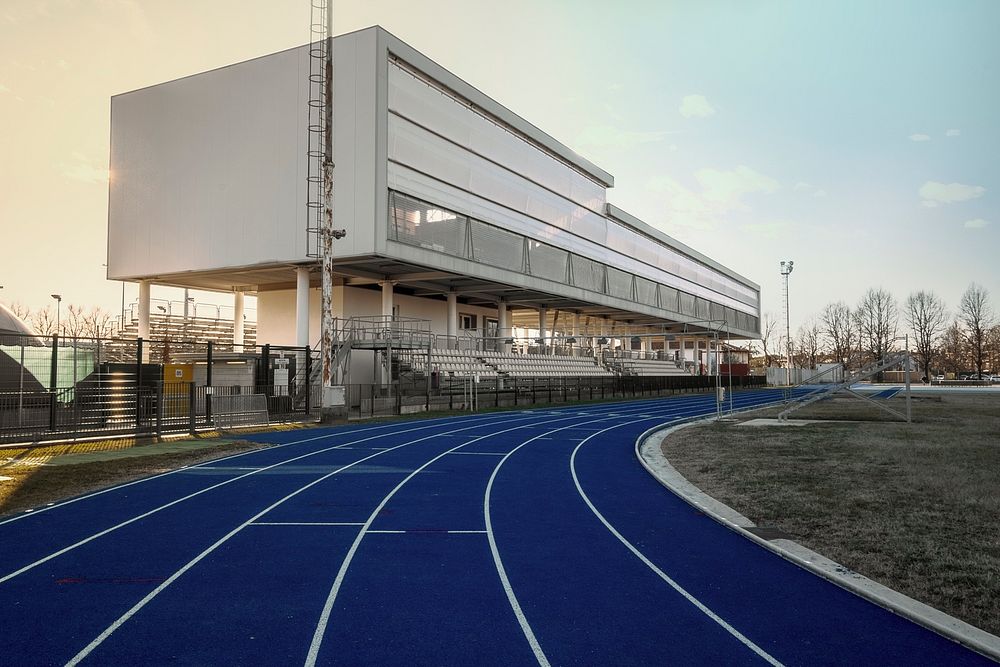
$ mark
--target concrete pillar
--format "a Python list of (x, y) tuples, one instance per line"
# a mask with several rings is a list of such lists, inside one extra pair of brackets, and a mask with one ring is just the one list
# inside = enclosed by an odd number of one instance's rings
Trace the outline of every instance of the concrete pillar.
[(138, 337), (143, 339), (144, 343), (142, 357), (143, 363), (148, 363), (149, 359), (149, 347), (150, 329), (151, 281), (147, 280), (143, 280), (139, 282), (138, 307)]
[[(641, 349), (643, 353), (643, 357), (648, 357), (652, 349), (652, 337), (646, 335), (641, 338)], [(644, 331), (643, 333), (648, 333), (648, 331)]]
[(499, 352), (510, 352), (510, 345), (504, 342), (506, 338), (511, 337), (509, 320), (510, 316), (507, 304), (502, 298), (498, 302), (498, 335), (499, 339), (496, 343), (495, 350)]
[(386, 318), (391, 318), (393, 313), (393, 291), (394, 281), (384, 280), (379, 283), (382, 289), (382, 297), (381, 301), (382, 307), (382, 316)]
[(310, 273), (308, 268), (304, 267), (300, 267), (296, 269), (296, 346), (304, 347), (310, 344), (309, 319), (309, 303)]
[(542, 339), (542, 353), (545, 354), (549, 341), (548, 339), (547, 324), (548, 309), (544, 307), (538, 309), (539, 319), (539, 338)]
[(446, 348), (457, 348), (458, 324), (457, 293), (450, 291), (447, 295), (447, 325), (446, 329), (447, 339), (447, 343)]
[(244, 330), (244, 293), (238, 290), (234, 292), (234, 317), (233, 340), (234, 352), (243, 352)]

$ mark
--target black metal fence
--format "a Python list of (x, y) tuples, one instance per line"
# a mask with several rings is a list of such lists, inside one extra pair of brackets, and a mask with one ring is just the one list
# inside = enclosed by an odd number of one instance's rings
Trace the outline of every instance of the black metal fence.
[(472, 382), (467, 378), (454, 379), (436, 389), (429, 390), (414, 386), (382, 386), (371, 384), (347, 384), (345, 395), (348, 417), (353, 419), (410, 414), (427, 411), (472, 410), (525, 407), (538, 405), (639, 398), (653, 398), (677, 394), (715, 391), (716, 387), (738, 389), (766, 386), (766, 377), (666, 376), (660, 377), (622, 376), (608, 377), (519, 378)]
[(315, 414), (319, 396), (316, 377), (319, 364), (312, 349), (294, 347), (221, 345), (214, 343), (166, 340), (67, 338), (5, 334), (0, 337), (0, 442), (37, 441), (94, 436), (145, 435), (298, 419)]

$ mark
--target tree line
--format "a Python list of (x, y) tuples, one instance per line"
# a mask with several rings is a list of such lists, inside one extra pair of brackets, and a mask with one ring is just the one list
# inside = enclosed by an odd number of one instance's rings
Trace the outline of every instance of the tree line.
[[(909, 335), (911, 353), (919, 363), (923, 376), (928, 378), (937, 373), (958, 373), (972, 371), (980, 375), (986, 372), (1000, 372), (1000, 328), (987, 289), (973, 282), (963, 294), (954, 313), (949, 311), (944, 300), (932, 291), (918, 291), (910, 294), (901, 305), (887, 289), (870, 288), (853, 307), (842, 301), (827, 304), (820, 312), (809, 317), (791, 339), (792, 362), (796, 367), (815, 368), (819, 363), (838, 362), (851, 371), (883, 357), (889, 352), (903, 348), (903, 335)], [(786, 339), (774, 314), (766, 314), (761, 323), (762, 360), (766, 367), (782, 363), (787, 354)]]
[(101, 338), (110, 337), (119, 330), (119, 318), (99, 307), (87, 308), (73, 304), (63, 307), (58, 314), (51, 305), (39, 309), (33, 310), (19, 303), (15, 303), (10, 306), (10, 310), (25, 323), (29, 324), (37, 334), (47, 336), (59, 333), (62, 337)]

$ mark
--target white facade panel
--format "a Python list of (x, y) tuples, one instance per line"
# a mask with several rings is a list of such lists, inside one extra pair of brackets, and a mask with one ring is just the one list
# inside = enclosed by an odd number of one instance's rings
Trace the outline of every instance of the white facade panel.
[(604, 187), (519, 137), (497, 123), (478, 113), (394, 63), (390, 63), (388, 70), (388, 107), (391, 112), (438, 135), (438, 139), (451, 143), (459, 148), (479, 156), (498, 165), (599, 214), (603, 212), (607, 194)]
[[(334, 81), (334, 228), (347, 230), (346, 237), (335, 242), (335, 252), (340, 256), (370, 255), (385, 242), (386, 227), (384, 179), (385, 159), (384, 139), (385, 109), (379, 106), (378, 89), (385, 76), (378, 75), (385, 62), (385, 54), (378, 49), (378, 31), (366, 30), (339, 37), (334, 41), (335, 76)], [(383, 137), (381, 150), (379, 143), (380, 131)]]
[[(674, 273), (666, 272), (567, 231), (544, 223), (484, 199), (398, 164), (389, 164), (388, 187), (525, 236), (546, 242), (574, 253), (710, 300), (758, 317), (758, 307), (717, 292)], [(511, 275), (510, 284), (520, 284), (516, 276)], [(672, 251), (661, 247), (659, 252), (668, 253)]]
[(109, 203), (108, 277), (118, 279), (191, 271), (305, 260), (305, 177), (307, 50), (302, 47), (112, 98), (111, 173)]

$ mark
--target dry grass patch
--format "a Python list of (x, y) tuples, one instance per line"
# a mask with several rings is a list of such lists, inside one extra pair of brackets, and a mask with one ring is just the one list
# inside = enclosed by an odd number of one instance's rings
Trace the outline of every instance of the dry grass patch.
[[(664, 441), (662, 449), (673, 465), (695, 485), (761, 525), (778, 527), (803, 544), (883, 584), (995, 634), (1000, 634), (1000, 397), (948, 396), (913, 401), (914, 424), (884, 421), (876, 409), (856, 401), (836, 399), (811, 406), (794, 414), (795, 418), (840, 420), (827, 423), (792, 427), (715, 424), (684, 429)], [(903, 399), (891, 399), (892, 406), (902, 410)], [(775, 416), (777, 410), (752, 416)]]
[(131, 443), (111, 442), (53, 446), (20, 451), (0, 449), (0, 517), (16, 513), (137, 479), (245, 451), (263, 448), (270, 445), (244, 440), (200, 439), (153, 445), (135, 445)]

